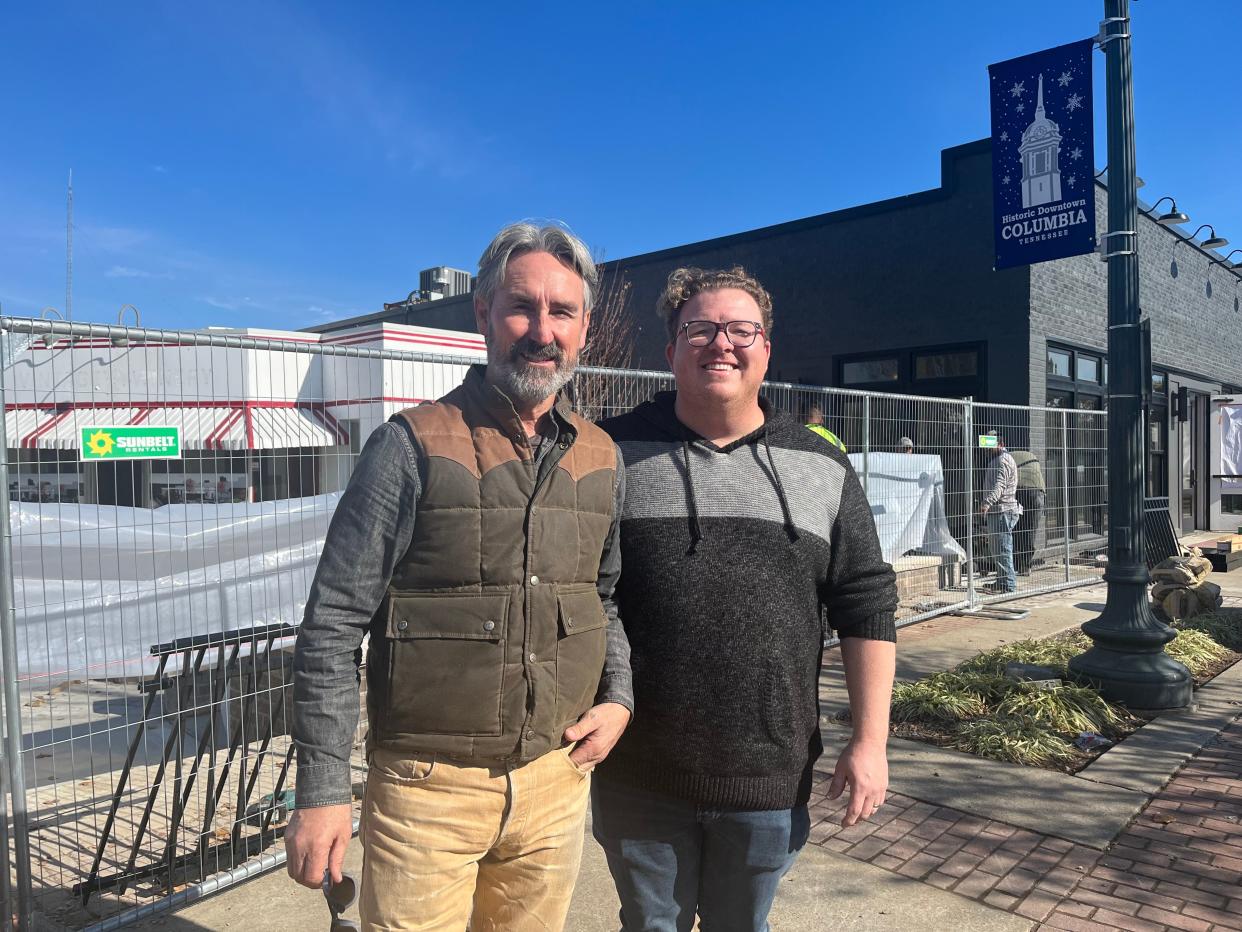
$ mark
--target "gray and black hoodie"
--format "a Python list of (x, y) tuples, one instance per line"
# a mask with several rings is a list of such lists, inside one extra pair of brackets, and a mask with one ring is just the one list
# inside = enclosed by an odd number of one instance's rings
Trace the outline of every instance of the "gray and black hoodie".
[(839, 636), (895, 641), (894, 613), (897, 603), (894, 573), (882, 556), (869, 505), (847, 457), (822, 438), (761, 400), (766, 423), (751, 434), (720, 448), (685, 427), (674, 414), (675, 392), (662, 392), (629, 413), (601, 423), (618, 445), (625, 461), (627, 490), (621, 521), (622, 576), (616, 593), (630, 643), (636, 718), (598, 771), (598, 777), (668, 794), (715, 808), (743, 810), (784, 809), (807, 802), (813, 765), (822, 752), (817, 691), (822, 652), (821, 605)]

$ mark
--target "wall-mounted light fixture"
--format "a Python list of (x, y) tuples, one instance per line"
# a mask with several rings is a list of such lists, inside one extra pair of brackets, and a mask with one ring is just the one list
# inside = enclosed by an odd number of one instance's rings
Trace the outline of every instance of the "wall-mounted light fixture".
[[(1171, 225), (1188, 223), (1190, 219), (1186, 214), (1178, 210), (1175, 199), (1169, 195), (1160, 199), (1148, 210), (1143, 212), (1149, 216), (1153, 216), (1157, 223), (1167, 226)], [(1165, 200), (1169, 200), (1172, 206), (1169, 212), (1154, 217), (1156, 210)]]

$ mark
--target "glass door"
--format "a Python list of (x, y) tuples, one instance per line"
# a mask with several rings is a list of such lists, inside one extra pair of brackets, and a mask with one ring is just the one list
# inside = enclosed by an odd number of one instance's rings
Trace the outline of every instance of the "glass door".
[(1202, 392), (1188, 391), (1186, 401), (1186, 418), (1178, 422), (1177, 437), (1177, 451), (1179, 455), (1179, 477), (1178, 486), (1180, 494), (1179, 514), (1181, 530), (1185, 532), (1208, 527), (1207, 498), (1207, 440), (1208, 396)]

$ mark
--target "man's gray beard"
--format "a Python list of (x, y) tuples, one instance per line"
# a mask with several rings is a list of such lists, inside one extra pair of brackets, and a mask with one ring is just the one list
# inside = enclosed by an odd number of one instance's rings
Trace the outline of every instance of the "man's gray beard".
[[(556, 366), (551, 372), (545, 372), (529, 365), (523, 358), (495, 359), (489, 341), (489, 380), (513, 401), (533, 406), (558, 393), (570, 380), (573, 376), (577, 361), (576, 355), (572, 358), (563, 357), (556, 361)], [(517, 353), (516, 346), (512, 352)]]

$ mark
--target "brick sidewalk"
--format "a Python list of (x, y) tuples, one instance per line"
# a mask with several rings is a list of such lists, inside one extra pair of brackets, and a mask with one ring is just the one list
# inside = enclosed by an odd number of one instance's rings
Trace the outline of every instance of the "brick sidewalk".
[[(826, 800), (830, 772), (819, 769), (811, 801), (811, 843), (1040, 922), (1039, 928), (1073, 931), (1093, 929), (1156, 930), (1242, 930), (1242, 722), (1236, 721), (1177, 774), (1106, 853), (990, 820), (894, 794), (872, 821), (844, 829), (838, 824), (846, 799)], [(833, 761), (825, 759), (820, 768), (832, 767)]]

